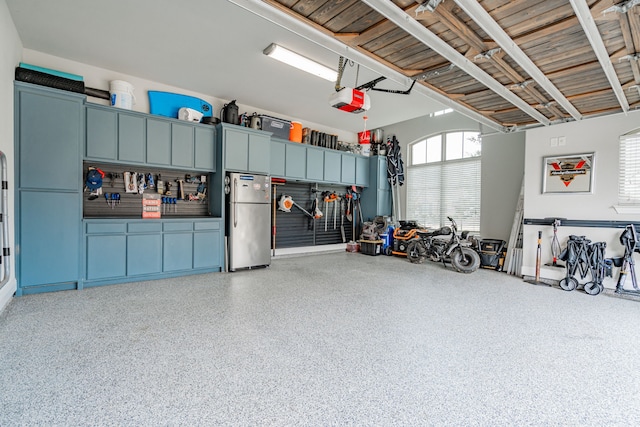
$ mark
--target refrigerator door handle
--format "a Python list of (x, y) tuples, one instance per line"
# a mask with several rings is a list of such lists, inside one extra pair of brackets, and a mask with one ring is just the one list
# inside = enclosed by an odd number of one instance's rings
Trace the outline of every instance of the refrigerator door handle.
[(233, 200), (234, 210), (234, 228), (238, 227), (237, 226), (238, 215), (237, 206), (237, 190), (238, 192), (237, 183), (237, 178), (234, 178), (234, 196)]

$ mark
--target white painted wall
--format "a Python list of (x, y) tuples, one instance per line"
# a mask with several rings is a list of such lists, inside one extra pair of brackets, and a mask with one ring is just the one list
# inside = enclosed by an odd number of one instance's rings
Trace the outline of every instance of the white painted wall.
[[(617, 204), (618, 184), (618, 144), (620, 136), (640, 127), (640, 111), (589, 119), (581, 121), (533, 129), (526, 132), (526, 145), (524, 217), (533, 219), (552, 218), (556, 217), (577, 220), (639, 221), (638, 214), (618, 214), (612, 207)], [(543, 158), (549, 156), (586, 153), (594, 152), (594, 186), (592, 194), (542, 194), (543, 166)], [(535, 276), (536, 243), (538, 230), (543, 232), (542, 254), (541, 263), (551, 262), (551, 253), (550, 246), (552, 234), (552, 226), (524, 226), (523, 243), (523, 275)], [(559, 227), (558, 235), (563, 249), (569, 235), (583, 235), (595, 242), (602, 241), (607, 243), (606, 257), (620, 256), (625, 252), (619, 242), (620, 229)], [(564, 270), (542, 267), (541, 278), (560, 279), (564, 276)], [(551, 138), (566, 137), (566, 146), (551, 146)], [(614, 278), (607, 279), (604, 283), (606, 288), (614, 288), (618, 270), (614, 268)]]
[[(473, 130), (491, 132), (482, 137), (482, 179), (481, 188), (482, 194), (480, 235), (485, 238), (508, 240), (513, 222), (515, 209), (519, 195), (522, 181), (524, 160), (524, 133), (502, 134), (496, 134), (490, 129), (484, 128), (478, 123), (460, 114), (454, 112), (436, 117), (424, 117), (395, 124), (385, 128), (385, 136), (395, 135), (401, 145), (403, 159), (408, 165), (408, 159), (406, 147), (411, 143), (437, 133), (448, 131)], [(406, 189), (403, 185), (400, 192), (401, 196), (402, 212), (406, 214)]]
[[(113, 80), (123, 80), (133, 85), (135, 89), (136, 103), (133, 107), (134, 111), (149, 113), (149, 103), (147, 90), (173, 92), (196, 97), (212, 104), (215, 116), (219, 117), (221, 108), (230, 100), (219, 99), (209, 94), (203, 94), (155, 82), (141, 77), (124, 74), (113, 70), (109, 70), (54, 56), (29, 49), (23, 49), (23, 61), (26, 63), (66, 72), (83, 76), (86, 87), (109, 91), (109, 82)], [(238, 104), (240, 114), (246, 112), (251, 115), (255, 112), (272, 116), (287, 120), (293, 120), (302, 122), (303, 126), (312, 128), (326, 133), (337, 134), (339, 140), (352, 143), (357, 143), (357, 135), (354, 133), (331, 128), (294, 117), (288, 117), (281, 114), (263, 110), (259, 110), (249, 105), (243, 104)], [(87, 101), (105, 105), (109, 105), (109, 101), (98, 98), (89, 97)]]
[(500, 239), (508, 242), (514, 219), (514, 215), (520, 192), (524, 175), (525, 143), (525, 132), (505, 134), (491, 134), (482, 137), (481, 194), (481, 221), (480, 228), (482, 237), (493, 239)]
[(22, 51), (22, 44), (6, 4), (5, 0), (0, 0), (0, 52), (3, 52), (0, 56), (0, 150), (5, 154), (7, 161), (7, 171), (9, 191), (9, 205), (4, 220), (9, 222), (11, 256), (9, 260), (12, 270), (9, 280), (0, 291), (0, 311), (2, 311), (11, 300), (16, 288), (14, 256), (15, 252), (14, 237), (14, 192), (15, 184), (13, 179), (14, 173), (14, 108), (13, 83), (16, 64), (20, 62)]

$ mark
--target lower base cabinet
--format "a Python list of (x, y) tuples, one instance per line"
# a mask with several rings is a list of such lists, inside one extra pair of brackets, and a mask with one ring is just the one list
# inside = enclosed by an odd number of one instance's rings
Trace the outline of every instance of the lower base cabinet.
[(77, 285), (80, 265), (80, 230), (78, 226), (80, 212), (79, 197), (77, 193), (71, 193), (48, 191), (33, 191), (21, 190), (18, 196), (21, 209), (19, 215), (19, 255), (18, 274), (19, 284), (18, 295), (39, 292), (47, 290), (75, 289)]
[(85, 264), (84, 287), (153, 278), (158, 278), (195, 273), (221, 271), (224, 259), (220, 219), (194, 220), (126, 220), (93, 219), (85, 221)]
[(205, 231), (195, 232), (193, 238), (193, 269), (206, 268), (220, 268), (222, 262), (217, 258), (219, 257), (211, 256), (220, 252), (219, 246), (222, 240), (221, 241), (220, 231)]
[(127, 256), (126, 245), (127, 247), (127, 237), (124, 235), (88, 235), (86, 241), (86, 279), (91, 280), (95, 280), (126, 276)]
[(139, 235), (127, 235), (127, 245), (126, 276), (132, 276), (150, 274), (156, 273), (162, 270), (162, 238), (160, 234), (143, 234)]
[(163, 271), (166, 272), (185, 270), (191, 269), (193, 264), (193, 233), (189, 232), (183, 232), (179, 233), (168, 233), (163, 235)]

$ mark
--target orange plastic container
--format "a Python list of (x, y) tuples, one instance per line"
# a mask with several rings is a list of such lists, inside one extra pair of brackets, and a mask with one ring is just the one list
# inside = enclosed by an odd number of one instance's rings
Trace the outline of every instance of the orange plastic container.
[(291, 123), (289, 136), (289, 140), (293, 142), (301, 143), (302, 141), (302, 125), (300, 122), (292, 121)]

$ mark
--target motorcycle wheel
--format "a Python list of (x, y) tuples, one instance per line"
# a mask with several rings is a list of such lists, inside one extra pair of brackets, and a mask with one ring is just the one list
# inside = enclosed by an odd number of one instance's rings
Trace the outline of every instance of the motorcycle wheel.
[(407, 256), (409, 260), (413, 263), (419, 264), (423, 262), (426, 257), (426, 249), (423, 244), (419, 241), (414, 241), (408, 244), (407, 251)]
[(456, 271), (461, 272), (466, 274), (471, 273), (475, 271), (479, 268), (481, 262), (480, 257), (478, 253), (472, 249), (465, 247), (459, 247), (454, 250), (451, 254), (451, 261), (452, 265)]

